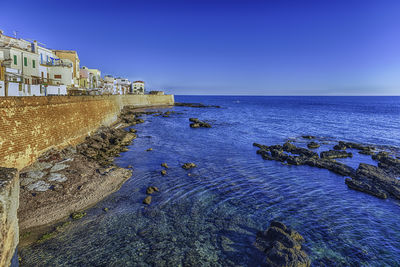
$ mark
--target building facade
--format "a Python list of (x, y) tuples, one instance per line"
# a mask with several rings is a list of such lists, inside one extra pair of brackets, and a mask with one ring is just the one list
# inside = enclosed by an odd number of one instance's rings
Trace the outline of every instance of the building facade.
[(132, 83), (132, 85), (131, 90), (132, 94), (144, 94), (145, 92), (145, 85), (144, 81), (136, 81)]

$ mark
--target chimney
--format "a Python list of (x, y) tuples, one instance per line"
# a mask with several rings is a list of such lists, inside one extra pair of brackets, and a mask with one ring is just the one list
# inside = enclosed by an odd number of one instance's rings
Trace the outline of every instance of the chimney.
[(35, 39), (33, 42), (32, 48), (32, 52), (37, 53), (38, 53), (38, 49), (37, 45), (38, 47), (38, 43)]

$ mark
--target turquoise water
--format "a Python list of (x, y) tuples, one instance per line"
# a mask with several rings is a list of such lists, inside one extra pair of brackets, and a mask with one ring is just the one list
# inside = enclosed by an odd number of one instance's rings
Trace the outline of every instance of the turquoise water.
[[(304, 236), (306, 250), (315, 266), (400, 266), (400, 202), (391, 199), (383, 200), (347, 188), (342, 177), (325, 170), (302, 166), (287, 166), (277, 162), (264, 160), (257, 154), (253, 142), (269, 145), (282, 143), (289, 138), (296, 138), (304, 134), (316, 135), (327, 142), (318, 151), (329, 149), (339, 140), (374, 144), (399, 154), (400, 144), (400, 97), (211, 97), (175, 96), (177, 102), (197, 102), (219, 105), (223, 108), (200, 108), (176, 107), (172, 109), (184, 114), (173, 114), (169, 118), (144, 116), (146, 122), (135, 127), (138, 131), (138, 138), (116, 162), (122, 166), (134, 165), (133, 177), (125, 183), (122, 188), (88, 211), (88, 215), (79, 221), (75, 221), (62, 233), (55, 238), (20, 251), (23, 266), (262, 266), (263, 255), (253, 247), (256, 232), (266, 228), (271, 220), (279, 220), (292, 227)], [(356, 168), (360, 162), (376, 164), (369, 156), (354, 153), (354, 158), (340, 161)], [(212, 129), (190, 129), (188, 120), (192, 116), (212, 123)], [(143, 206), (146, 188), (152, 184), (161, 190), (154, 196), (150, 206)], [(189, 172), (180, 167), (184, 162), (194, 162), (199, 166)], [(161, 162), (167, 162), (170, 167), (166, 176), (160, 176)], [(306, 146), (305, 140), (296, 139), (299, 146)], [(151, 147), (154, 151), (146, 152)], [(110, 211), (104, 212), (106, 206)]]

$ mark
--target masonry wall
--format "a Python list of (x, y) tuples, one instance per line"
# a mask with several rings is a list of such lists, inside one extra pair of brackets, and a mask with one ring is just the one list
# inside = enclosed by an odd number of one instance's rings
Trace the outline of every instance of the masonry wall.
[(89, 134), (102, 125), (110, 125), (116, 120), (119, 113), (122, 108), (127, 105), (133, 105), (139, 107), (166, 105), (173, 105), (174, 101), (174, 95), (157, 96), (151, 95), (113, 95), (109, 96), (63, 96), (41, 97), (4, 97), (0, 98), (0, 166), (20, 169), (30, 164), (41, 154), (52, 147), (61, 148), (70, 144), (75, 145), (82, 141)]

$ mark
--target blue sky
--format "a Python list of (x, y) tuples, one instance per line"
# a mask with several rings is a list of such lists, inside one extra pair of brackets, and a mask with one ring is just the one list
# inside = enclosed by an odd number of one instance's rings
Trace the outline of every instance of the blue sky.
[(53, 1), (28, 1), (8, 0), (1, 3), (0, 27), (10, 36), (15, 29), (21, 38), (34, 39), (46, 44), (48, 48), (77, 50), (82, 64), (90, 68), (99, 68), (102, 73), (125, 77), (134, 80), (138, 79), (145, 80), (149, 89), (164, 89), (168, 92), (178, 94), (304, 95), (400, 95), (400, 1), (394, 0), (299, 1), (255, 0), (217, 0), (155, 1), (151, 0), (135, 1), (84, 1)]

